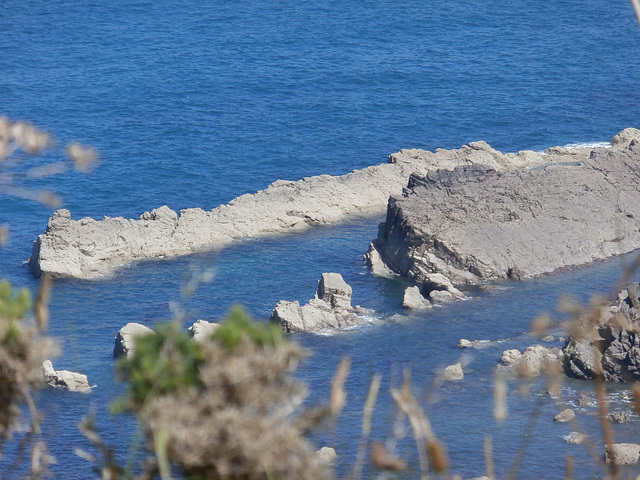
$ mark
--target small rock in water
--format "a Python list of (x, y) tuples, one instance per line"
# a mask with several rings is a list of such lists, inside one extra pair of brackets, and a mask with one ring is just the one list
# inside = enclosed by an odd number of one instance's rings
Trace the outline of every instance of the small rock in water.
[(459, 381), (463, 380), (464, 376), (463, 370), (460, 362), (456, 364), (449, 366), (445, 368), (442, 375), (444, 380), (451, 381)]
[(352, 290), (339, 273), (323, 273), (318, 283), (315, 297), (309, 301), (306, 305), (302, 306), (296, 301), (280, 301), (273, 310), (270, 318), (271, 322), (278, 323), (283, 330), (290, 332), (310, 331), (314, 332), (357, 326), (367, 322), (356, 313), (360, 311), (364, 311), (361, 307), (355, 308), (351, 306)]
[(316, 455), (321, 462), (328, 464), (332, 464), (336, 461), (337, 455), (334, 448), (324, 446), (320, 450), (316, 451)]
[(606, 463), (614, 463), (617, 465), (632, 465), (637, 464), (640, 456), (640, 445), (632, 443), (618, 443), (616, 444), (607, 444), (604, 446)]
[(86, 375), (65, 370), (55, 371), (50, 360), (45, 360), (42, 365), (42, 371), (44, 379), (48, 385), (59, 388), (63, 388), (67, 390), (87, 393), (91, 391)]
[(553, 385), (548, 388), (547, 392), (551, 398), (556, 399), (558, 399), (562, 397), (562, 387), (559, 385)]
[(554, 421), (560, 423), (565, 423), (570, 421), (574, 419), (575, 415), (574, 411), (568, 408), (558, 414), (554, 417)]
[(608, 418), (610, 422), (615, 423), (624, 423), (630, 420), (630, 416), (628, 412), (624, 411), (618, 411), (620, 412), (615, 412), (608, 415)]
[(511, 349), (504, 351), (502, 354), (501, 361), (503, 364), (512, 365), (516, 363), (522, 356), (522, 354), (519, 350), (515, 349)]
[(470, 341), (466, 339), (460, 339), (459, 342), (458, 347), (461, 348), (473, 348), (474, 346), (473, 342)]
[(419, 287), (415, 286), (413, 287), (409, 287), (405, 290), (402, 304), (403, 308), (413, 310), (423, 310), (432, 308), (432, 303), (421, 295)]
[(592, 397), (590, 393), (586, 392), (581, 392), (578, 397), (577, 401), (577, 405), (580, 406), (591, 406), (595, 404), (595, 400)]
[(154, 332), (152, 329), (139, 323), (131, 322), (120, 329), (116, 335), (113, 353), (114, 357), (117, 358), (123, 355), (127, 357), (132, 356), (135, 350), (135, 338), (142, 335), (153, 334)]
[(188, 328), (188, 332), (194, 341), (203, 341), (210, 337), (220, 325), (216, 323), (206, 321), (206, 320), (199, 319), (195, 322)]
[(565, 437), (565, 441), (569, 444), (582, 444), (586, 438), (586, 435), (583, 434), (578, 432), (572, 432), (567, 436)]

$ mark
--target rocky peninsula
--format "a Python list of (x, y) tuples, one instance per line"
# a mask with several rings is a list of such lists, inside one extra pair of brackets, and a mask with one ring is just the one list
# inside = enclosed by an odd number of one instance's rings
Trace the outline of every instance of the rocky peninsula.
[(68, 210), (59, 210), (50, 218), (47, 229), (35, 242), (29, 264), (36, 277), (46, 273), (59, 278), (92, 278), (112, 274), (117, 268), (139, 260), (187, 255), (200, 251), (220, 248), (242, 239), (299, 231), (312, 226), (342, 221), (351, 215), (384, 213), (390, 195), (400, 195), (411, 176), (414, 180), (440, 169), (447, 170), (466, 165), (484, 165), (479, 169), (491, 169), (496, 171), (561, 162), (581, 162), (589, 157), (590, 149), (549, 148), (544, 154), (531, 151), (504, 154), (492, 148), (485, 142), (473, 142), (458, 149), (450, 150), (438, 149), (434, 152), (415, 149), (401, 151), (390, 155), (388, 163), (357, 170), (342, 176), (321, 175), (294, 181), (278, 180), (265, 189), (254, 194), (245, 194), (208, 212), (198, 207), (176, 212), (165, 206), (144, 213), (137, 219), (103, 217), (102, 221), (86, 217), (75, 221)]
[(424, 282), (434, 274), (442, 274), (456, 284), (477, 284), (487, 280), (505, 278), (520, 279), (534, 277), (561, 269), (585, 264), (640, 248), (640, 130), (627, 129), (613, 138), (611, 148), (594, 148), (587, 155), (577, 154), (576, 163), (553, 163), (537, 168), (519, 168), (499, 169), (487, 164), (473, 164), (421, 174), (412, 174), (402, 195), (392, 196), (389, 201), (386, 220), (379, 228), (379, 234), (366, 256), (374, 271), (384, 267), (419, 282)]

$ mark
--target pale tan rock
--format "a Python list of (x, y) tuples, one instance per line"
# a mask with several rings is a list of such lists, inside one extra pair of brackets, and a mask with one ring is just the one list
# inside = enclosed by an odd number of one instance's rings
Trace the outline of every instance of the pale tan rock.
[(132, 322), (127, 324), (119, 330), (115, 337), (113, 353), (114, 357), (116, 358), (124, 355), (128, 357), (132, 356), (135, 351), (135, 341), (136, 337), (150, 334), (154, 334), (153, 329), (138, 323)]
[(209, 322), (205, 320), (200, 319), (195, 322), (188, 328), (188, 332), (194, 341), (204, 341), (212, 335), (220, 326), (219, 324), (213, 322)]
[(456, 363), (456, 364), (448, 366), (444, 369), (442, 376), (444, 380), (449, 381), (460, 381), (464, 379), (464, 375), (461, 363)]
[(618, 465), (636, 465), (640, 456), (640, 445), (633, 443), (618, 443), (616, 444), (605, 444), (604, 446), (606, 463), (614, 463)]
[(339, 273), (323, 273), (319, 281), (315, 297), (302, 307), (297, 301), (280, 301), (273, 310), (270, 319), (273, 323), (278, 323), (283, 330), (289, 332), (335, 330), (364, 324), (365, 320), (356, 313), (366, 311), (360, 307), (352, 307), (351, 302), (352, 290)]
[(74, 392), (88, 393), (92, 390), (89, 385), (87, 376), (79, 373), (65, 370), (54, 370), (51, 360), (45, 360), (42, 365), (42, 371), (45, 382), (49, 385), (58, 388), (62, 388)]

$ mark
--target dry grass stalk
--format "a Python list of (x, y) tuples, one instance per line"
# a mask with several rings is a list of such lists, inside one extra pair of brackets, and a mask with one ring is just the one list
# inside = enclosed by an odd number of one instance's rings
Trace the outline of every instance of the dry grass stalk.
[(493, 447), (492, 436), (486, 435), (483, 441), (483, 447), (485, 463), (486, 475), (489, 479), (494, 480), (495, 478), (495, 470), (493, 456)]
[(334, 418), (338, 416), (344, 407), (346, 400), (346, 392), (344, 388), (344, 385), (350, 369), (351, 361), (349, 357), (343, 357), (333, 378), (331, 383), (330, 406), (330, 410), (331, 414)]
[(406, 470), (405, 462), (401, 459), (388, 453), (382, 444), (378, 442), (373, 442), (371, 449), (371, 461), (373, 466), (378, 469), (399, 472)]
[(540, 395), (534, 405), (530, 413), (528, 421), (524, 431), (521, 436), (522, 441), (513, 461), (512, 466), (507, 476), (508, 480), (514, 480), (518, 478), (518, 474), (521, 462), (524, 456), (532, 438), (534, 429), (543, 407), (545, 399), (543, 395)]
[(635, 13), (639, 22), (640, 22), (640, 0), (631, 0)]
[(42, 332), (48, 327), (49, 319), (49, 309), (48, 305), (52, 284), (51, 278), (48, 274), (44, 274), (41, 278), (38, 292), (34, 306), (34, 312), (37, 328)]
[(9, 228), (5, 226), (0, 226), (0, 246), (1, 246), (5, 245), (8, 241), (9, 237)]
[(366, 448), (366, 444), (370, 434), (372, 422), (371, 421), (374, 408), (378, 395), (381, 382), (381, 375), (375, 375), (371, 381), (368, 394), (363, 411), (362, 429), (362, 433), (354, 467), (352, 478), (356, 479), (360, 477), (362, 470)]
[(572, 480), (573, 478), (574, 463), (573, 458), (571, 455), (567, 455), (566, 459), (565, 460), (565, 473), (564, 480)]
[(407, 416), (411, 425), (418, 450), (422, 477), (426, 478), (430, 467), (433, 470), (440, 473), (448, 470), (448, 459), (444, 448), (433, 432), (429, 421), (411, 391), (408, 371), (405, 371), (405, 380), (402, 389), (391, 389), (391, 395), (401, 411)]
[(496, 421), (500, 423), (504, 422), (506, 420), (508, 411), (507, 404), (507, 384), (503, 373), (496, 369), (494, 379), (494, 403), (493, 414)]

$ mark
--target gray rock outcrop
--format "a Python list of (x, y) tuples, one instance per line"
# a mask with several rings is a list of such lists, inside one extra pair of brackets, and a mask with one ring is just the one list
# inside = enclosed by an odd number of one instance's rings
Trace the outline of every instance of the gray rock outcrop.
[(316, 451), (316, 455), (319, 460), (323, 463), (328, 464), (333, 464), (337, 458), (337, 454), (334, 448), (324, 446), (320, 450)]
[(613, 423), (619, 423), (619, 424), (628, 422), (630, 420), (630, 416), (629, 412), (623, 411), (619, 411), (609, 414), (608, 417), (609, 421)]
[(578, 445), (584, 443), (585, 439), (587, 438), (585, 434), (577, 432), (571, 432), (570, 434), (565, 437), (565, 441), (569, 444), (571, 444)]
[(632, 443), (617, 443), (615, 444), (605, 444), (604, 446), (606, 463), (614, 463), (618, 465), (633, 465), (637, 464), (640, 457), (640, 445)]
[(556, 415), (554, 417), (554, 422), (561, 423), (566, 423), (572, 421), (575, 417), (575, 412), (568, 408), (562, 411)]
[(383, 212), (390, 195), (399, 195), (413, 173), (417, 178), (437, 169), (451, 169), (460, 165), (483, 164), (496, 170), (545, 164), (549, 162), (576, 162), (588, 157), (590, 149), (549, 149), (547, 154), (525, 151), (515, 154), (502, 154), (483, 142), (474, 142), (455, 150), (403, 150), (391, 155), (387, 164), (372, 166), (340, 176), (321, 175), (294, 181), (277, 180), (267, 188), (254, 194), (246, 194), (209, 211), (197, 207), (176, 212), (165, 206), (144, 213), (137, 219), (113, 218), (72, 220), (69, 210), (59, 210), (50, 218), (46, 232), (40, 235), (34, 244), (29, 264), (36, 277), (44, 272), (56, 277), (91, 278), (110, 274), (118, 268), (138, 260), (185, 255), (204, 250), (220, 248), (240, 239), (298, 231), (314, 225), (327, 224), (343, 220), (348, 216)]
[(640, 180), (640, 130), (628, 129), (616, 136), (612, 148), (594, 148), (588, 155), (576, 154), (576, 164), (553, 163), (540, 168), (498, 169), (493, 165), (477, 163), (458, 167), (451, 171), (444, 170), (412, 175), (402, 195), (390, 197), (386, 218), (372, 246), (388, 268), (419, 283), (435, 273), (442, 274), (456, 284), (477, 284), (489, 279), (509, 278), (518, 279), (533, 277), (565, 268), (587, 264), (594, 261), (640, 248), (640, 191), (636, 188)]
[(423, 310), (432, 308), (432, 303), (421, 295), (419, 287), (414, 286), (412, 287), (406, 287), (403, 298), (402, 307), (411, 310)]
[(54, 370), (51, 360), (45, 360), (42, 365), (42, 371), (45, 382), (49, 385), (58, 388), (63, 388), (70, 391), (86, 393), (91, 391), (86, 375), (65, 370)]
[(364, 324), (365, 320), (356, 313), (364, 311), (360, 306), (351, 307), (352, 290), (339, 273), (323, 273), (319, 281), (315, 297), (302, 307), (297, 301), (280, 301), (276, 306), (271, 314), (270, 321), (277, 323), (287, 332), (318, 331), (339, 329)]
[(536, 377), (550, 368), (560, 367), (562, 354), (559, 348), (553, 347), (548, 348), (540, 345), (534, 345), (526, 348), (524, 352), (513, 349), (504, 351), (501, 357), (502, 363), (506, 365), (513, 365), (520, 376), (525, 377)]
[(459, 362), (455, 364), (448, 366), (443, 370), (442, 374), (442, 378), (447, 381), (460, 381), (464, 379), (464, 374), (461, 363)]
[(619, 293), (615, 300), (600, 310), (599, 315), (600, 323), (596, 325), (594, 330), (588, 326), (588, 319), (584, 320), (582, 331), (576, 330), (573, 336), (568, 337), (563, 348), (565, 373), (570, 377), (586, 379), (593, 379), (596, 375), (595, 353), (596, 349), (601, 353), (601, 370), (606, 381), (627, 382), (640, 380), (640, 287), (639, 283), (633, 283)]
[(135, 341), (136, 337), (155, 333), (152, 329), (139, 323), (132, 322), (127, 324), (119, 330), (115, 337), (113, 353), (114, 357), (117, 358), (123, 355), (128, 357), (132, 356), (135, 350)]
[(196, 341), (203, 341), (210, 337), (220, 325), (216, 323), (206, 321), (206, 320), (199, 319), (195, 322), (188, 328), (188, 332), (192, 339)]

